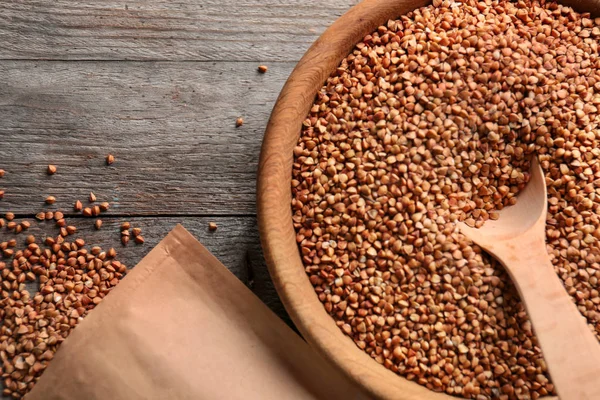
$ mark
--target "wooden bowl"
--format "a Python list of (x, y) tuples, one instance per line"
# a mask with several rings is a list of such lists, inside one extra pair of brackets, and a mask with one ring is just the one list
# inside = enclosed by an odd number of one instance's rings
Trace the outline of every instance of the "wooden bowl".
[[(442, 393), (436, 393), (416, 383), (399, 376), (376, 362), (337, 327), (333, 319), (325, 310), (307, 276), (299, 252), (292, 222), (291, 201), (291, 187), (293, 152), (301, 133), (302, 123), (308, 114), (316, 95), (332, 72), (363, 38), (390, 19), (394, 19), (419, 7), (429, 4), (429, 0), (364, 0), (338, 19), (309, 49), (295, 68), (281, 92), (273, 110), (265, 134), (260, 159), (258, 175), (258, 218), (261, 240), (268, 267), (278, 292), (290, 316), (306, 340), (326, 358), (331, 361), (366, 390), (374, 397), (387, 399), (424, 400), (457, 399)], [(600, 0), (572, 0), (561, 2), (583, 11), (588, 11), (597, 16), (600, 9)]]

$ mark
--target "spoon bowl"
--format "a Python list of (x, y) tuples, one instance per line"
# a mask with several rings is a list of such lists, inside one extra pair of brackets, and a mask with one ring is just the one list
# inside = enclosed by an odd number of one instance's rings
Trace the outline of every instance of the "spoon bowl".
[(487, 220), (482, 228), (473, 228), (463, 223), (458, 224), (460, 231), (481, 247), (489, 251), (494, 247), (493, 243), (506, 240), (511, 241), (524, 234), (530, 235), (533, 230), (545, 240), (545, 223), (547, 212), (547, 193), (544, 173), (536, 158), (532, 158), (530, 172), (530, 180), (518, 196), (518, 202), (513, 206), (506, 207), (499, 212), (500, 217), (496, 220)]
[(459, 223), (459, 230), (500, 262), (510, 275), (524, 303), (540, 345), (556, 390), (562, 400), (589, 400), (600, 399), (600, 344), (568, 294), (553, 267), (546, 250), (545, 239), (545, 228), (547, 208), (547, 195), (544, 173), (535, 157), (531, 164), (531, 178), (527, 185), (518, 196), (516, 205), (505, 208), (500, 211), (498, 220), (488, 221), (479, 229), (472, 228), (463, 223)]

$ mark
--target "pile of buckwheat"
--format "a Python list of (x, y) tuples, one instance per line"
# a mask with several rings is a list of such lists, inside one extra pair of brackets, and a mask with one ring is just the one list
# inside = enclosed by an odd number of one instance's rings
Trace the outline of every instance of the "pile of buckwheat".
[(375, 360), (395, 372), (430, 389), (473, 399), (534, 399), (554, 393), (540, 349), (519, 296), (502, 267), (456, 230), (457, 219), (475, 227), (498, 217), (498, 210), (515, 203), (517, 193), (528, 183), (529, 157), (537, 155), (546, 174), (548, 193), (547, 248), (556, 271), (593, 330), (600, 332), (600, 297), (597, 284), (600, 277), (600, 149), (599, 145), (600, 63), (598, 51), (600, 21), (555, 3), (532, 1), (435, 1), (433, 5), (421, 8), (383, 26), (364, 38), (328, 79), (304, 123), (293, 166), (293, 220), (305, 269), (321, 301), (342, 331)]
[[(0, 358), (2, 362), (3, 396), (19, 399), (32, 389), (62, 343), (81, 320), (117, 285), (127, 272), (127, 267), (116, 259), (116, 251), (112, 248), (107, 252), (96, 246), (87, 248), (84, 240), (80, 238), (69, 241), (65, 236), (47, 237), (41, 245), (32, 234), (25, 239), (25, 247), (15, 252), (14, 248), (19, 245), (16, 239), (0, 243), (0, 253), (12, 262), (0, 261), (0, 316), (2, 323), (0, 330)], [(38, 286), (31, 293), (27, 284)], [(54, 217), (51, 221), (65, 221)]]
[[(42, 238), (24, 234), (35, 228), (28, 218), (19, 218), (9, 211), (0, 216), (0, 229), (4, 229), (13, 238), (0, 242), (0, 361), (0, 373), (2, 385), (2, 395), (6, 398), (21, 399), (33, 388), (53, 358), (62, 343), (85, 316), (99, 304), (122, 279), (128, 271), (127, 266), (118, 260), (117, 252), (113, 247), (106, 251), (98, 246), (90, 246), (81, 236), (77, 227), (68, 223), (65, 212), (45, 210), (36, 214), (34, 223), (41, 225), (52, 224), (58, 232)], [(84, 217), (96, 218), (108, 210), (111, 205), (107, 202), (97, 203), (95, 193), (89, 193), (89, 207), (84, 207), (82, 202), (77, 200), (72, 208), (74, 212)], [(126, 222), (121, 225), (121, 241), (124, 247), (129, 240), (131, 224)], [(136, 243), (144, 243), (140, 227), (132, 227), (131, 232)], [(48, 165), (46, 175), (55, 175), (59, 169), (54, 165)], [(54, 196), (47, 196), (45, 202), (48, 207), (54, 205), (57, 200)], [(115, 160), (114, 155), (107, 155), (106, 164), (111, 165)], [(97, 230), (102, 228), (102, 219), (96, 219), (94, 225)], [(0, 183), (6, 172), (0, 168)], [(0, 189), (0, 201), (6, 192)]]

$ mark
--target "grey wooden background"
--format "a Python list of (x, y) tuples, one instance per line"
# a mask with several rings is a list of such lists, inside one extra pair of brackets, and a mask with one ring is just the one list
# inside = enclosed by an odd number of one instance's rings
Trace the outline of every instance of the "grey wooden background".
[[(132, 267), (179, 222), (193, 234), (280, 316), (286, 316), (273, 288), (262, 257), (256, 224), (255, 175), (263, 132), (276, 97), (296, 62), (322, 31), (359, 0), (1, 0), (0, 5), (0, 168), (8, 171), (0, 184), (7, 194), (0, 202), (0, 214), (10, 211), (27, 220), (43, 209), (64, 209), (69, 223), (78, 226), (90, 243), (118, 249), (121, 260)], [(113, 206), (102, 218), (105, 224), (99, 232), (92, 229), (93, 219), (82, 219), (71, 211), (76, 199), (84, 203), (90, 191)], [(121, 247), (118, 225), (126, 220), (143, 229), (146, 245)], [(31, 234), (56, 232), (50, 224), (34, 224)], [(58, 166), (58, 173), (50, 177), (44, 173), (49, 162)], [(107, 153), (115, 154), (117, 161), (109, 168), (103, 164)], [(44, 198), (51, 194), (58, 199), (54, 206), (44, 206)], [(207, 232), (209, 220), (219, 224), (217, 232)], [(264, 76), (255, 70), (262, 63), (270, 68)], [(236, 129), (234, 120), (242, 115), (245, 125)], [(14, 237), (1, 230), (0, 242)]]

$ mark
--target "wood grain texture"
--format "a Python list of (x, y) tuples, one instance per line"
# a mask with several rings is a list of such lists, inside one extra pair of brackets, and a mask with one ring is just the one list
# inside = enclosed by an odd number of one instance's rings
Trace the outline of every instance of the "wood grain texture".
[[(217, 258), (264, 302), (284, 320), (289, 321), (270, 280), (259, 243), (256, 217), (136, 217), (102, 218), (104, 224), (99, 231), (92, 226), (96, 218), (67, 218), (67, 222), (77, 227), (78, 231), (72, 238), (84, 238), (89, 247), (97, 245), (102, 247), (105, 251), (112, 247), (117, 251), (119, 260), (132, 268), (180, 222), (191, 233)], [(18, 248), (23, 248), (26, 237), (31, 234), (38, 238), (38, 243), (48, 235), (57, 236), (58, 230), (53, 222), (38, 222), (31, 218), (25, 218), (32, 222), (32, 228), (18, 235), (8, 232), (5, 228), (0, 230), (0, 242), (15, 238), (20, 242)], [(120, 241), (120, 224), (128, 220), (134, 227), (141, 227), (145, 242), (142, 246), (130, 242), (125, 248)], [(212, 233), (208, 229), (208, 222), (216, 222), (219, 228)], [(0, 207), (0, 215), (5, 210)], [(23, 218), (18, 218), (14, 220), (20, 222)]]
[(155, 0), (151, 1), (141, 0), (115, 1), (111, 0), (81, 1), (62, 0), (3, 0), (0, 4), (0, 59), (111, 60), (156, 60), (297, 61), (323, 30), (359, 0)]
[[(70, 209), (77, 199), (84, 200), (93, 189), (99, 200), (112, 202), (110, 215), (142, 215), (163, 214), (190, 215), (207, 214), (250, 215), (255, 213), (255, 176), (261, 141), (269, 114), (285, 79), (293, 68), (293, 63), (273, 63), (266, 74), (259, 74), (254, 63), (88, 62), (48, 62), (0, 61), (0, 167), (8, 172), (0, 181), (0, 189), (6, 189), (4, 200), (0, 200), (0, 208), (17, 213), (33, 213), (38, 211), (47, 195), (54, 195), (63, 209)], [(50, 177), (44, 173), (49, 162), (58, 166), (58, 173)], [(110, 167), (105, 166), (105, 155), (110, 152), (116, 156), (116, 162)], [(238, 116), (244, 117), (244, 125), (236, 129), (235, 122)]]
[(516, 205), (502, 209), (498, 221), (488, 221), (479, 229), (471, 228), (463, 224), (459, 225), (462, 233), (479, 245), (501, 262), (510, 275), (526, 308), (558, 395), (563, 399), (600, 399), (600, 382), (597, 378), (600, 374), (600, 345), (596, 337), (570, 297), (556, 273), (546, 250), (546, 222), (548, 198), (545, 183), (545, 174), (535, 158), (531, 167), (531, 178), (524, 190), (519, 193)]

